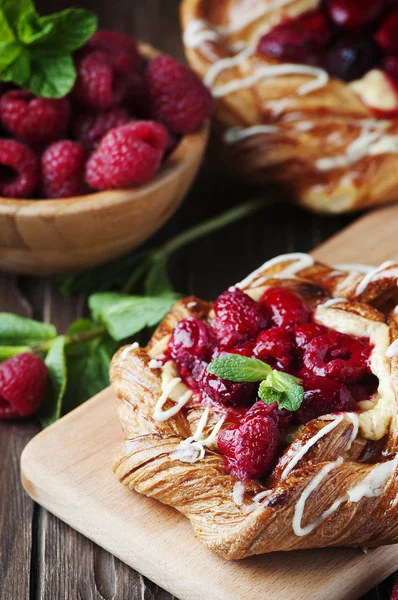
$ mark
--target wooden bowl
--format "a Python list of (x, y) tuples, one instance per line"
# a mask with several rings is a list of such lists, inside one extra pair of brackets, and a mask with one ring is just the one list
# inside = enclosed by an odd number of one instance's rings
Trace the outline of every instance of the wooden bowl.
[[(23, 200), (0, 198), (0, 269), (11, 272), (33, 275), (46, 275), (83, 269), (103, 263), (125, 253), (139, 245), (163, 225), (176, 210), (184, 198), (196, 175), (202, 160), (209, 133), (209, 122), (205, 121), (197, 133), (185, 136), (167, 159), (153, 180), (136, 188), (99, 192), (73, 198), (52, 200)], [(156, 55), (157, 51), (147, 45), (141, 45), (142, 52), (149, 57)]]

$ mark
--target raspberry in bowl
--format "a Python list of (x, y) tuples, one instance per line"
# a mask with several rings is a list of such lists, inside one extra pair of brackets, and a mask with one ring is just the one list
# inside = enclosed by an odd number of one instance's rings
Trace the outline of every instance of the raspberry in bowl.
[[(87, 268), (112, 259), (136, 247), (163, 225), (181, 203), (199, 168), (206, 147), (212, 103), (209, 92), (193, 72), (173, 58), (162, 55), (148, 44), (138, 43), (131, 37), (117, 32), (99, 30), (74, 56), (78, 78), (71, 93), (60, 99), (39, 98), (26, 90), (3, 88), (0, 100), (0, 118), (4, 137), (0, 138), (0, 227), (4, 234), (0, 243), (0, 256), (3, 270), (29, 274), (49, 274)], [(176, 106), (181, 94), (188, 99), (188, 104)], [(194, 112), (189, 94), (197, 98)], [(162, 113), (156, 103), (168, 109)], [(167, 115), (173, 113), (173, 123)]]
[(398, 187), (395, 172), (398, 161), (398, 80), (396, 31), (398, 20), (397, 4), (388, 0), (365, 2), (361, 0), (319, 0), (312, 2), (275, 1), (271, 2), (233, 0), (218, 8), (202, 0), (185, 0), (182, 4), (182, 21), (186, 54), (190, 64), (212, 90), (215, 101), (216, 154), (231, 171), (262, 185), (274, 181), (288, 188), (292, 199), (317, 212), (337, 214), (397, 200)]

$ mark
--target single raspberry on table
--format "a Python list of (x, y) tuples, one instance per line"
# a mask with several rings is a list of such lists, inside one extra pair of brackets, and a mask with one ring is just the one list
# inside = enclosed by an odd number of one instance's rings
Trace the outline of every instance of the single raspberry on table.
[(32, 353), (25, 353), (15, 356), (0, 364), (0, 419), (10, 419), (28, 416), (37, 411), (43, 400), (48, 378), (48, 373), (47, 368), (42, 358)]
[(74, 96), (84, 105), (97, 110), (106, 110), (115, 107), (121, 102), (125, 95), (127, 87), (126, 76), (115, 69), (111, 59), (105, 52), (99, 51), (94, 51), (82, 55), (77, 61), (77, 77), (73, 92)]
[(127, 111), (122, 108), (114, 108), (107, 111), (99, 112), (85, 112), (80, 114), (76, 119), (73, 125), (73, 137), (81, 143), (86, 149), (91, 150), (97, 147), (103, 136), (112, 129), (126, 124), (132, 120)]
[(354, 338), (348, 335), (334, 331), (314, 338), (307, 346), (303, 358), (305, 368), (314, 375), (336, 379), (341, 382), (347, 384), (353, 384), (359, 382), (369, 371), (369, 360), (371, 349), (368, 341), (358, 338)]
[(116, 71), (124, 73), (128, 73), (132, 71), (139, 71), (143, 64), (143, 58), (139, 52), (137, 42), (130, 36), (121, 32), (112, 30), (97, 30), (87, 43), (86, 48), (97, 50), (104, 52), (109, 56)]
[(6, 92), (1, 98), (0, 105), (0, 114), (1, 120), (5, 128), (17, 138), (30, 143), (46, 143), (51, 142), (62, 136), (66, 130), (70, 114), (70, 104), (67, 98), (56, 99), (42, 98), (36, 97), (30, 92), (26, 90), (14, 90)]
[(169, 344), (169, 356), (179, 364), (187, 366), (193, 365), (197, 359), (202, 360), (208, 360), (211, 356), (215, 340), (214, 340), (209, 326), (198, 319), (194, 317), (190, 317), (178, 322), (173, 331)]
[(86, 182), (94, 189), (103, 190), (117, 188), (124, 188), (141, 184), (151, 179), (159, 169), (167, 142), (167, 130), (161, 125), (152, 121), (136, 121), (114, 129), (110, 131), (105, 135), (97, 149), (88, 160), (86, 167)]
[(353, 411), (357, 410), (356, 403), (347, 387), (335, 380), (325, 377), (314, 376), (303, 379), (301, 384), (304, 389), (304, 399), (299, 409), (295, 414), (299, 422), (304, 424), (313, 419), (326, 414), (344, 411)]
[(4, 139), (0, 139), (0, 196), (15, 198), (29, 198), (34, 192), (39, 182), (40, 168), (40, 163), (38, 158), (34, 152), (24, 144), (15, 140)]
[(266, 311), (261, 305), (253, 300), (239, 288), (226, 291), (218, 297), (214, 306), (215, 316), (214, 328), (216, 336), (220, 344), (229, 347), (242, 345), (258, 334), (260, 330), (266, 328), (269, 322)]
[(245, 481), (265, 476), (272, 468), (276, 460), (279, 443), (279, 434), (277, 425), (274, 419), (269, 416), (267, 406), (260, 400), (249, 410), (241, 423), (227, 427), (220, 432), (218, 439), (218, 447), (225, 457), (227, 469), (238, 479)]
[(168, 56), (160, 56), (150, 62), (145, 75), (145, 82), (148, 95), (151, 117), (165, 124), (173, 133), (182, 134), (188, 134), (198, 129), (203, 120), (211, 115), (213, 107), (213, 101), (210, 93), (196, 74), (173, 58)]
[(310, 320), (310, 313), (306, 306), (298, 295), (284, 288), (273, 287), (266, 290), (260, 300), (261, 304), (266, 307), (270, 314), (273, 325), (280, 327), (292, 327), (295, 325), (306, 323)]
[(42, 190), (45, 198), (64, 198), (81, 195), (85, 192), (84, 179), (84, 172), (86, 160), (86, 152), (79, 143), (68, 140), (64, 140), (55, 143), (48, 147), (44, 153), (41, 160), (42, 172)]

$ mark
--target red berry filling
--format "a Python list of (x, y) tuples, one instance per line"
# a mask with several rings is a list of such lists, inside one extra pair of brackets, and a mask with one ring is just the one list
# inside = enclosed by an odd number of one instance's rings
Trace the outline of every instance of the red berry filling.
[(214, 309), (216, 317), (214, 324), (215, 333), (220, 345), (231, 347), (243, 344), (254, 337), (259, 331), (267, 326), (268, 319), (266, 312), (259, 304), (255, 302), (246, 294), (239, 289), (227, 290), (227, 291), (220, 295), (215, 304)]
[[(357, 402), (371, 397), (377, 389), (378, 381), (370, 372), (369, 363), (371, 348), (367, 340), (333, 331), (313, 321), (312, 312), (298, 295), (286, 288), (268, 288), (258, 303), (237, 287), (221, 294), (214, 304), (214, 318), (204, 321), (191, 317), (180, 321), (173, 330), (168, 349), (168, 358), (175, 362), (180, 376), (188, 387), (195, 390), (204, 403), (221, 405), (228, 416), (235, 424), (225, 428), (219, 436), (219, 448), (226, 458), (226, 467), (232, 474), (243, 480), (266, 476), (273, 465), (279, 444), (279, 432), (294, 424), (303, 424), (322, 415), (339, 412), (359, 410)], [(208, 372), (207, 367), (210, 361), (228, 354), (236, 354), (261, 360), (273, 368), (301, 378), (301, 384), (304, 389), (304, 400), (296, 412), (278, 408), (277, 403), (268, 406), (257, 398), (258, 383), (228, 381)]]
[(232, 425), (224, 429), (218, 437), (218, 447), (224, 455), (226, 460), (226, 465), (231, 474), (243, 481), (261, 477), (270, 471), (276, 461), (279, 443), (279, 436), (277, 424), (267, 413), (267, 408), (263, 402), (258, 402), (248, 412), (240, 424)]
[(388, 0), (382, 0), (365, 2), (361, 0), (325, 0), (319, 9), (312, 10), (302, 14), (295, 18), (282, 21), (260, 39), (257, 49), (259, 54), (285, 62), (304, 63), (324, 68), (333, 76), (347, 82), (358, 79), (374, 68), (386, 69), (385, 64), (388, 59), (398, 54), (397, 30), (398, 24), (398, 12), (395, 5)]

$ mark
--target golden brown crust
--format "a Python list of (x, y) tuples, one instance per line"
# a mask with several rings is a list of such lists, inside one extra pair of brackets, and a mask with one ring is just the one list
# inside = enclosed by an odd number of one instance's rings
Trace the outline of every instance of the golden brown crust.
[[(271, 551), (333, 546), (373, 546), (398, 542), (396, 459), (397, 443), (396, 391), (398, 384), (398, 358), (388, 359), (389, 381), (394, 389), (392, 418), (388, 434), (376, 441), (369, 441), (358, 435), (353, 442), (355, 419), (344, 416), (305, 453), (295, 465), (289, 463), (310, 440), (333, 422), (321, 418), (310, 422), (299, 431), (292, 444), (285, 450), (264, 486), (255, 482), (245, 484), (241, 504), (237, 505), (233, 490), (237, 480), (225, 471), (223, 458), (214, 446), (207, 448), (203, 458), (192, 464), (178, 460), (172, 455), (182, 441), (194, 434), (204, 407), (195, 396), (174, 416), (163, 422), (155, 421), (153, 415), (155, 406), (162, 391), (161, 370), (149, 366), (150, 354), (157, 343), (168, 336), (178, 320), (194, 314), (205, 317), (213, 306), (191, 297), (177, 303), (159, 327), (147, 348), (130, 349), (126, 347), (117, 352), (111, 364), (111, 379), (117, 394), (118, 413), (123, 427), (124, 441), (114, 466), (116, 476), (124, 485), (173, 507), (189, 518), (196, 534), (207, 546), (229, 560)], [(397, 325), (393, 311), (382, 300), (388, 290), (398, 303), (397, 276), (392, 277), (394, 265), (387, 266), (379, 279), (368, 277), (368, 286), (356, 297), (363, 275), (353, 277), (317, 262), (298, 271), (288, 279), (283, 279), (283, 271), (299, 260), (286, 254), (286, 259), (273, 266), (262, 269), (243, 288), (249, 294), (254, 294), (265, 285), (283, 285), (292, 288), (306, 299), (318, 305), (333, 296), (348, 300), (334, 304), (333, 310), (345, 319), (358, 315), (371, 326), (388, 327), (388, 344), (397, 339)], [(387, 467), (388, 475), (380, 484), (380, 492), (351, 502), (346, 493), (368, 476), (374, 479), (374, 469)], [(300, 527), (315, 523), (313, 530), (299, 536), (292, 525), (305, 490), (326, 467), (330, 472), (316, 486), (316, 492), (309, 495), (304, 507)], [(210, 407), (210, 417), (204, 432), (206, 437), (220, 418), (222, 407)], [(258, 503), (253, 502), (254, 496), (269, 489), (268, 495)], [(338, 506), (328, 515), (323, 516), (337, 501)], [(176, 404), (169, 398), (165, 410)], [(289, 464), (290, 468), (284, 479), (284, 471)], [(228, 425), (229, 419), (227, 414), (223, 427)], [(350, 285), (341, 286), (345, 278)]]
[[(260, 183), (275, 180), (289, 187), (298, 202), (316, 211), (336, 213), (355, 210), (396, 200), (397, 186), (395, 171), (398, 159), (395, 153), (362, 156), (341, 168), (321, 168), (315, 163), (324, 158), (347, 156), (347, 149), (364, 132), (363, 121), (375, 121), (374, 115), (360, 100), (356, 93), (345, 83), (332, 78), (323, 87), (305, 95), (300, 95), (297, 89), (311, 79), (304, 75), (270, 76), (250, 86), (216, 99), (215, 151), (233, 171)], [(271, 9), (244, 28), (232, 34), (219, 36), (193, 47), (186, 43), (185, 50), (189, 65), (203, 78), (218, 60), (237, 54), (229, 49), (237, 42), (242, 42), (254, 48), (261, 36), (284, 19), (294, 17), (319, 5), (321, 0), (294, 0), (277, 9), (273, 0), (221, 0), (216, 3), (205, 0), (183, 0), (181, 7), (182, 30), (186, 32), (189, 24), (198, 19), (204, 20), (210, 31), (219, 31), (216, 27), (237, 26), (251, 12), (270, 5)], [(223, 71), (214, 81), (214, 87), (253, 75), (265, 66), (283, 64), (276, 60), (253, 54), (234, 66)], [(262, 124), (278, 127), (275, 132), (261, 133), (232, 144), (223, 143), (224, 133), (232, 127), (249, 127)], [(398, 135), (398, 119), (386, 120), (383, 133), (394, 136)], [(302, 128), (302, 123), (309, 124), (309, 128)]]

